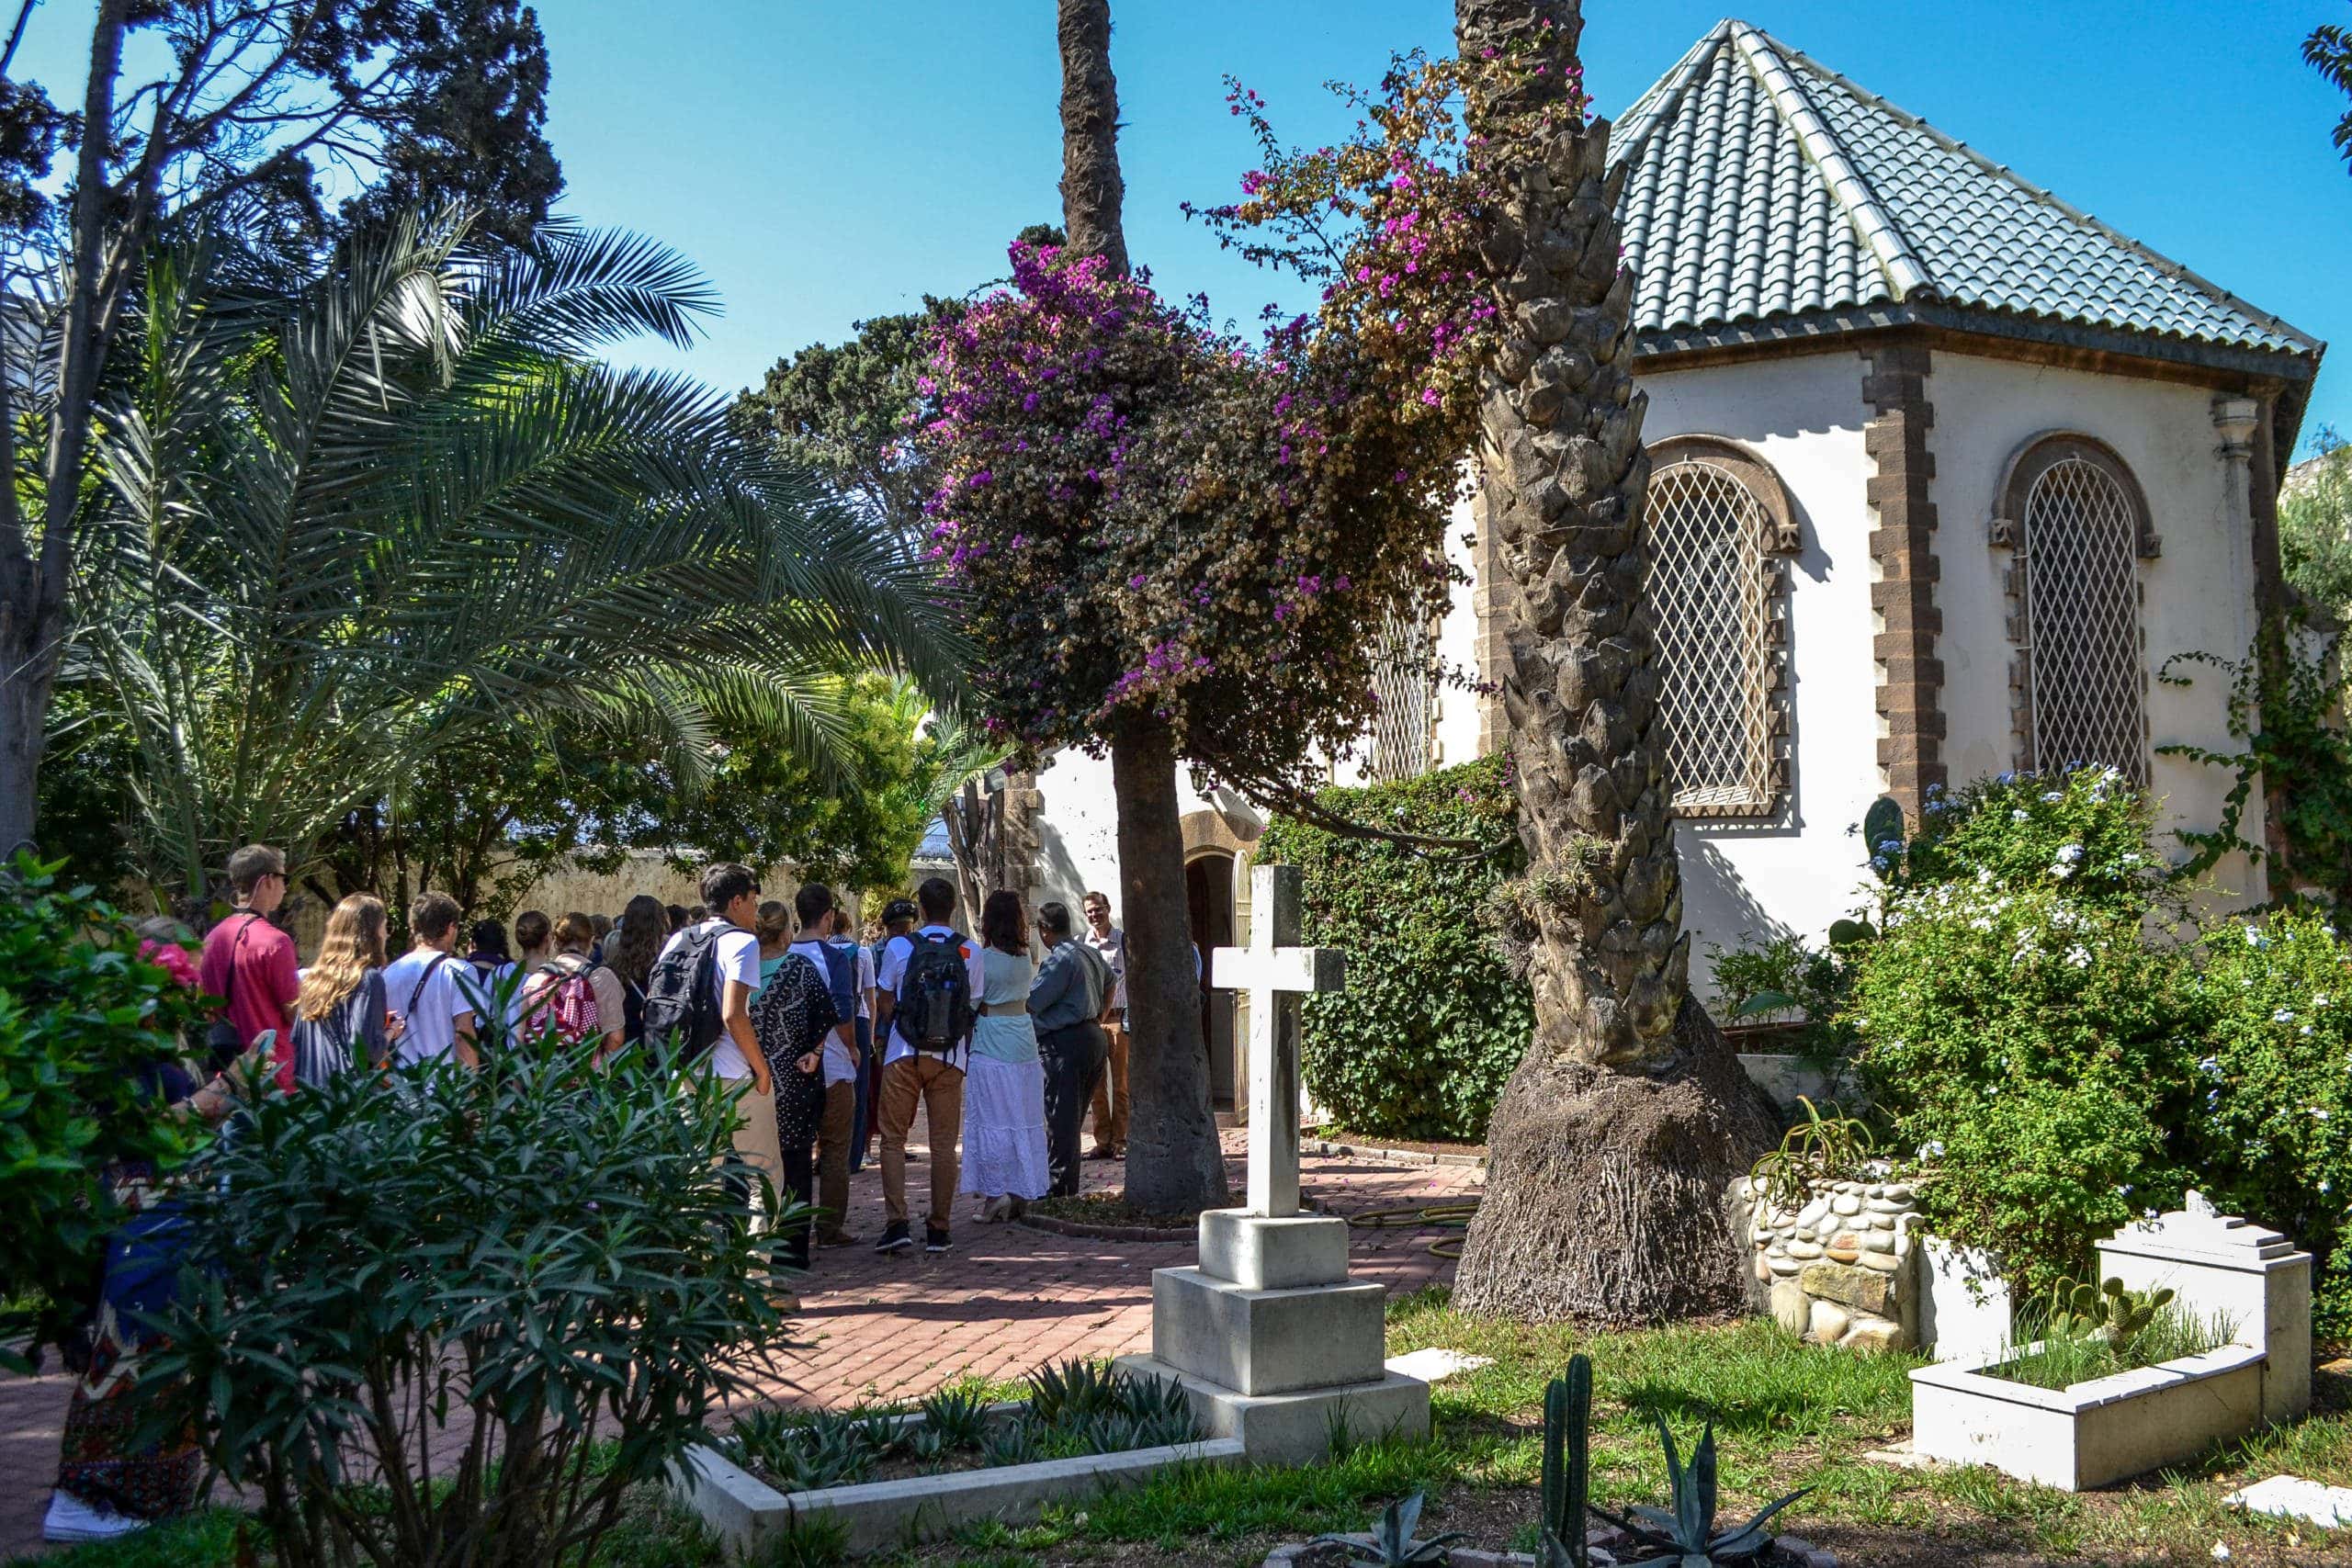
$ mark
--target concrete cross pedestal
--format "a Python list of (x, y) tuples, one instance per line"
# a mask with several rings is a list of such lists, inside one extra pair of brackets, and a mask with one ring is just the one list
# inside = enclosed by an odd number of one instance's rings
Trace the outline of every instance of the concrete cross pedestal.
[(1384, 1368), (1384, 1287), (1348, 1280), (1348, 1223), (1299, 1212), (1299, 1016), (1305, 995), (1343, 987), (1346, 964), (1340, 951), (1300, 946), (1300, 873), (1293, 866), (1261, 866), (1253, 870), (1252, 942), (1248, 949), (1217, 949), (1213, 955), (1212, 985), (1251, 993), (1247, 1206), (1201, 1214), (1198, 1267), (1154, 1271), (1153, 1354), (1121, 1358), (1123, 1371), (1180, 1382), (1210, 1436), (1241, 1438), (1252, 1461), (1306, 1462), (1325, 1455), (1336, 1419), (1356, 1437), (1426, 1436), (1430, 1424), (1428, 1383)]

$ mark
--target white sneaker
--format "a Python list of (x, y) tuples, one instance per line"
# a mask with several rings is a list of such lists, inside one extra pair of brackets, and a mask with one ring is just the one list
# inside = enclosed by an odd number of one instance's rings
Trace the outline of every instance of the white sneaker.
[(43, 1539), (50, 1543), (84, 1542), (113, 1539), (147, 1528), (148, 1521), (121, 1515), (101, 1506), (86, 1503), (61, 1488), (53, 1492), (44, 1522)]

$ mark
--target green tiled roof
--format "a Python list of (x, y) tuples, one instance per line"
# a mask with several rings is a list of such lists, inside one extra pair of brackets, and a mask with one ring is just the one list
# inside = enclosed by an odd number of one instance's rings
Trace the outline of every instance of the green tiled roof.
[(1620, 207), (1625, 260), (1637, 280), (1634, 326), (1642, 333), (1695, 331), (1879, 305), (1938, 305), (2246, 349), (2317, 354), (2317, 341), (2118, 232), (1744, 22), (1724, 20), (1618, 119), (1613, 156), (1629, 165)]

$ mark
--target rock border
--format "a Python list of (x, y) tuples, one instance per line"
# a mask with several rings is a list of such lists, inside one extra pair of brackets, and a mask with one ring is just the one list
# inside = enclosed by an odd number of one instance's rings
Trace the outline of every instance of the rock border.
[(1317, 1134), (1302, 1133), (1301, 1154), (1325, 1157), (1367, 1158), (1386, 1163), (1483, 1169), (1488, 1165), (1488, 1155), (1421, 1150), (1357, 1141), (1327, 1139)]

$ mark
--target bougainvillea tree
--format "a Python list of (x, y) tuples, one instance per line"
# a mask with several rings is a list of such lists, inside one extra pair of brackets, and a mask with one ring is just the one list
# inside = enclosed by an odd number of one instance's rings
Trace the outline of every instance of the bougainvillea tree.
[[(1319, 268), (1340, 292), (1370, 288), (1374, 310), (1429, 290), (1442, 319), (1469, 326), (1447, 367), (1476, 378), (1476, 452), (1498, 558), (1507, 657), (1496, 679), (1505, 705), (1530, 874), (1506, 903), (1536, 1004), (1535, 1037), (1492, 1118), (1489, 1182), (1457, 1277), (1458, 1304), (1524, 1316), (1641, 1322), (1736, 1304), (1740, 1256), (1721, 1213), (1721, 1190), (1777, 1129), (1772, 1113), (1689, 994), (1679, 874), (1661, 757), (1656, 644), (1642, 591), (1647, 461), (1639, 438), (1645, 400), (1633, 389), (1629, 279), (1622, 268), (1605, 122), (1590, 118), (1576, 53), (1579, 8), (1562, 0), (1459, 0), (1454, 62), (1403, 62), (1362, 106), (1359, 137), (1349, 145), (1268, 164), (1262, 186), (1210, 217), (1254, 254)], [(1404, 231), (1431, 243), (1437, 269), (1363, 271), (1328, 236), (1353, 209), (1380, 234), (1418, 213)], [(1403, 186), (1414, 194), (1410, 209), (1374, 204)]]
[[(1067, 246), (1014, 245), (1012, 287), (978, 302), (938, 336), (929, 393), (940, 412), (925, 432), (942, 477), (932, 504), (934, 546), (968, 603), (987, 721), (1023, 748), (1107, 750), (1114, 771), (1133, 1038), (1130, 1201), (1170, 1208), (1220, 1201), (1224, 1196), (1189, 950), (1174, 775), (1179, 761), (1261, 798), (1293, 798), (1322, 757), (1351, 747), (1373, 713), (1377, 628), (1437, 614), (1448, 594), (1442, 543), (1476, 415), (1472, 343), (1490, 309), (1466, 273), (1466, 231), (1455, 216), (1421, 206), (1413, 153), (1380, 166), (1370, 140), (1345, 159), (1328, 150), (1282, 172), (1328, 183), (1344, 161), (1350, 189), (1331, 189), (1334, 284), (1320, 310), (1244, 335), (1213, 326), (1204, 300), (1174, 305), (1125, 266), (1104, 0), (1062, 0)], [(1244, 195), (1279, 199), (1275, 175), (1254, 172)]]

